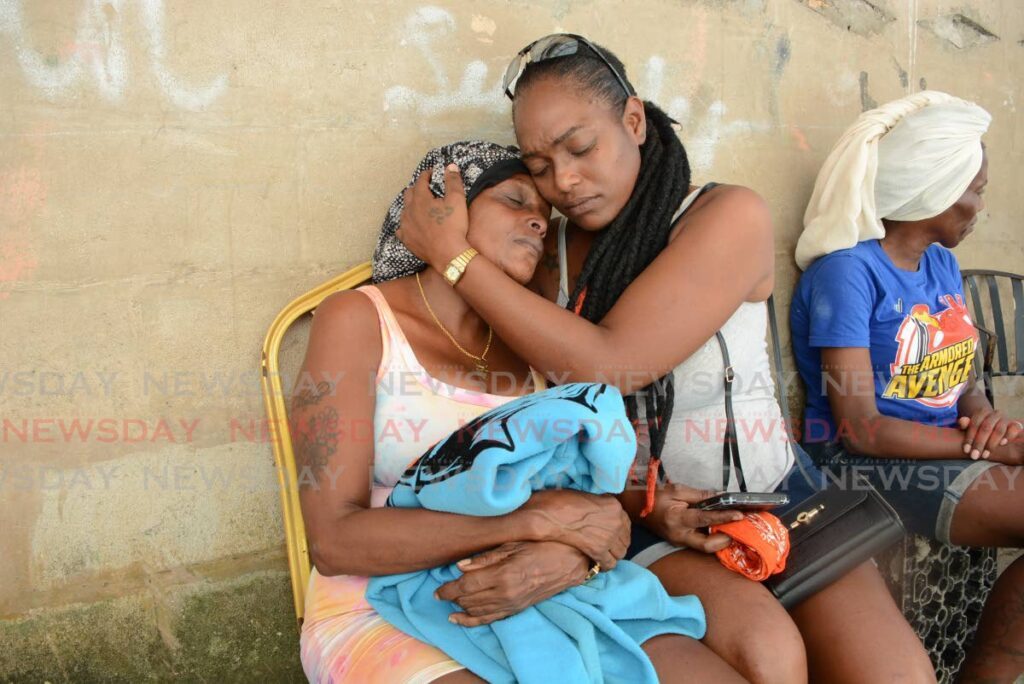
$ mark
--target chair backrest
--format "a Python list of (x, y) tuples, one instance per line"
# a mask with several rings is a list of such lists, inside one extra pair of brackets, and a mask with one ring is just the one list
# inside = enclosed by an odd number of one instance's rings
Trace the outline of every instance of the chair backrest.
[(295, 461), (288, 419), (287, 398), (282, 387), (281, 348), (286, 334), (298, 321), (311, 312), (329, 295), (338, 291), (355, 288), (367, 282), (371, 275), (371, 264), (367, 262), (357, 266), (309, 291), (294, 300), (279, 313), (270, 326), (263, 344), (261, 363), (261, 382), (279, 485), (295, 611), (300, 628), (304, 615), (305, 596), (311, 566), (303, 519), (300, 507)]
[(989, 400), (993, 400), (991, 378), (1010, 376), (1024, 376), (1024, 276), (1007, 272), (988, 270), (963, 270), (962, 274), (965, 293), (973, 315), (974, 322), (980, 333), (982, 349), (994, 348), (994, 353), (988, 356), (983, 371), (986, 390)]

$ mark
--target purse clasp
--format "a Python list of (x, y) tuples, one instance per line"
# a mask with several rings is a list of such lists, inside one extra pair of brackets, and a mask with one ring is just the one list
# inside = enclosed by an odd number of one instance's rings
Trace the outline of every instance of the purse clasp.
[(803, 511), (798, 514), (796, 520), (790, 525), (790, 529), (794, 529), (803, 524), (808, 524), (811, 520), (814, 517), (825, 508), (825, 504), (821, 504), (815, 508), (808, 511)]

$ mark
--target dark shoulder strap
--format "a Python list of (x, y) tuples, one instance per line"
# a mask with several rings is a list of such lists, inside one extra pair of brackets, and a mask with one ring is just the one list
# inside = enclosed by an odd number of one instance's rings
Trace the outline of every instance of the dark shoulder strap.
[(724, 369), (724, 401), (726, 417), (726, 430), (723, 443), (723, 490), (729, 487), (731, 467), (735, 469), (740, 491), (746, 492), (747, 488), (739, 455), (739, 450), (734, 417), (732, 398), (732, 387), (734, 379), (734, 371), (732, 367), (725, 338), (720, 331), (716, 331), (715, 335), (719, 345), (723, 359)]
[(790, 427), (790, 418), (787, 388), (785, 377), (777, 319), (773, 294), (766, 301), (775, 366), (775, 382), (778, 393), (778, 401), (786, 426)]

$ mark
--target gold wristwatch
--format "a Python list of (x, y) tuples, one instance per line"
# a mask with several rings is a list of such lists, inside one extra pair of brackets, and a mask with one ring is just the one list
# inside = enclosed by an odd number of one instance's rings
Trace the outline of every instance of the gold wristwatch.
[(453, 259), (444, 270), (442, 275), (450, 285), (454, 287), (463, 275), (467, 266), (474, 257), (478, 255), (478, 251), (473, 248), (468, 248)]

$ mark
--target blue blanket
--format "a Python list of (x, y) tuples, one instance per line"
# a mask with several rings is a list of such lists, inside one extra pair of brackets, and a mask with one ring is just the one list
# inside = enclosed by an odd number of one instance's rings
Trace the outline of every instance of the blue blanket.
[[(697, 597), (669, 597), (654, 574), (630, 562), (621, 560), (614, 569), (491, 625), (467, 628), (448, 622), (449, 614), (462, 611), (456, 604), (436, 599), (433, 591), (462, 574), (455, 565), (371, 579), (366, 598), (382, 617), (409, 635), (435, 646), (488, 682), (658, 682), (655, 671), (639, 644), (657, 635), (671, 633), (702, 639), (706, 626), (703, 609)], [(516, 399), (484, 414), (432, 448), (405, 473), (391, 495), (388, 504), (479, 516), (507, 514), (523, 504), (534, 490), (561, 487), (594, 493), (618, 493), (624, 488), (636, 448), (635, 435), (625, 413), (621, 396), (615, 388), (599, 384), (570, 384)]]

